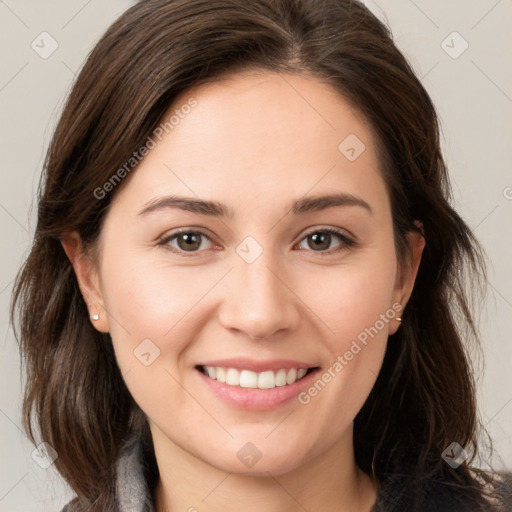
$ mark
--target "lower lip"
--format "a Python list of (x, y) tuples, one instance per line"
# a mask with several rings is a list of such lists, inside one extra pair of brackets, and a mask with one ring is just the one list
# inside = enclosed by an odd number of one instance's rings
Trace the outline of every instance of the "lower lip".
[(309, 386), (319, 370), (318, 368), (292, 384), (276, 387), (271, 389), (245, 388), (238, 386), (232, 386), (218, 381), (207, 376), (195, 367), (195, 370), (203, 381), (216, 396), (228, 403), (242, 409), (258, 411), (262, 411), (274, 409), (290, 401)]

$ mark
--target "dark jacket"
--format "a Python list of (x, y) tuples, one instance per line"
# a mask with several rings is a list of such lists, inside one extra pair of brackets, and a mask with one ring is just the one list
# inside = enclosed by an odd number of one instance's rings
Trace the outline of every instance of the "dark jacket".
[[(458, 492), (451, 486), (439, 481), (429, 480), (413, 491), (406, 490), (407, 476), (396, 474), (383, 480), (380, 485), (377, 500), (371, 512), (483, 512), (483, 508), (477, 508), (471, 504), (466, 494)], [(135, 437), (127, 442), (117, 464), (116, 492), (117, 506), (116, 510), (104, 512), (154, 512), (153, 501), (145, 470), (143, 444)], [(502, 482), (496, 492), (496, 496), (501, 503), (500, 507), (485, 509), (485, 512), (512, 512), (512, 474), (503, 474)], [(60, 512), (71, 512), (70, 503)], [(415, 508), (411, 505), (415, 502)]]

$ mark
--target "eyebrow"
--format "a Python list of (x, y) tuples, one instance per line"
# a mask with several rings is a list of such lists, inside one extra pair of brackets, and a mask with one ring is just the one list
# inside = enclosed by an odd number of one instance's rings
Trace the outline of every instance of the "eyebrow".
[[(143, 208), (138, 215), (143, 216), (149, 213), (170, 208), (175, 208), (194, 213), (215, 217), (226, 217), (233, 218), (235, 214), (234, 210), (219, 202), (172, 195), (154, 199), (145, 204)], [(319, 196), (310, 196), (299, 198), (292, 203), (290, 210), (294, 215), (303, 215), (307, 213), (320, 211), (332, 207), (339, 207), (354, 206), (361, 207), (373, 216), (373, 211), (370, 205), (361, 198), (347, 193), (337, 193)]]

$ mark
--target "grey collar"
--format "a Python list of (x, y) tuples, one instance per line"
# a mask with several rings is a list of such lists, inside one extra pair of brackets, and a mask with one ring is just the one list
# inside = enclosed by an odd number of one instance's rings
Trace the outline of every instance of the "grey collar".
[(122, 451), (117, 463), (116, 496), (119, 508), (119, 512), (154, 512), (153, 499), (145, 475), (144, 459), (142, 451), (143, 447), (139, 436), (132, 436), (123, 447)]

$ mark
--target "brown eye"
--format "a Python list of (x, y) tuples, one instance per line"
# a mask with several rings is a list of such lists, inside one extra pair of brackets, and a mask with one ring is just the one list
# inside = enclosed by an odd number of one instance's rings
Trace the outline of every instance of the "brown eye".
[(188, 233), (180, 234), (175, 237), (177, 241), (179, 248), (185, 251), (193, 251), (199, 249), (201, 242), (201, 234), (190, 232), (192, 233)]
[[(326, 255), (345, 250), (355, 245), (354, 241), (350, 239), (340, 231), (330, 228), (328, 229), (318, 229), (307, 234), (303, 239), (307, 241), (308, 248), (315, 252)], [(327, 251), (331, 246), (332, 241), (336, 238), (342, 242), (332, 251)]]
[(324, 250), (329, 248), (331, 241), (332, 235), (329, 233), (324, 233), (320, 232), (318, 233), (313, 233), (312, 235), (308, 235), (307, 239), (312, 242), (308, 244), (312, 249), (319, 250)]
[(182, 230), (183, 231), (176, 232), (164, 237), (158, 244), (167, 248), (173, 252), (180, 253), (180, 254), (187, 253), (193, 254), (212, 247), (204, 247), (204, 238), (211, 243), (211, 239), (204, 233), (200, 231)]

